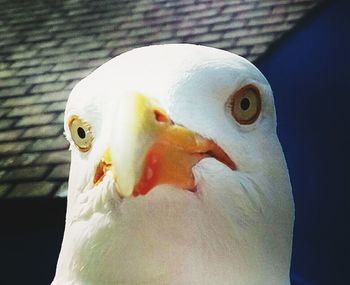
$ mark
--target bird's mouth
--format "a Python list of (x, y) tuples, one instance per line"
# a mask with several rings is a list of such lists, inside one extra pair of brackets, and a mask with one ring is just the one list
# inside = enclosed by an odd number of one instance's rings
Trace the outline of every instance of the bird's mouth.
[(120, 142), (120, 135), (125, 136), (125, 143), (110, 146), (105, 152), (103, 156), (97, 165), (93, 181), (94, 185), (100, 183), (109, 169), (113, 172), (117, 191), (121, 197), (124, 197), (145, 195), (158, 185), (165, 184), (177, 186), (178, 188), (194, 192), (196, 191), (196, 182), (191, 169), (202, 159), (211, 157), (219, 161), (227, 166), (232, 170), (236, 170), (236, 165), (226, 152), (211, 139), (207, 139), (198, 134), (193, 132), (182, 126), (174, 124), (165, 113), (166, 112), (154, 107), (143, 95), (134, 95), (132, 103), (129, 107), (136, 107), (137, 120), (136, 126), (129, 126), (134, 129), (126, 129), (124, 124), (125, 133), (121, 134), (117, 134)]

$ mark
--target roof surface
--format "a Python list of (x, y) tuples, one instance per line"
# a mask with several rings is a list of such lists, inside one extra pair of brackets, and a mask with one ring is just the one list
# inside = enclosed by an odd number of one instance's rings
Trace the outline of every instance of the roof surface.
[(183, 0), (179, 1), (149, 0), (134, 1), (128, 0), (110, 0), (34, 1), (0, 0), (1, 9), (0, 14), (0, 198), (31, 197), (62, 197), (66, 195), (70, 158), (68, 144), (63, 135), (63, 115), (67, 98), (74, 85), (97, 67), (118, 54), (136, 47), (153, 44), (186, 42), (205, 45), (223, 49), (239, 54), (253, 61), (263, 54), (281, 35), (293, 28), (306, 12), (321, 1), (305, 0), (257, 0), (205, 1)]

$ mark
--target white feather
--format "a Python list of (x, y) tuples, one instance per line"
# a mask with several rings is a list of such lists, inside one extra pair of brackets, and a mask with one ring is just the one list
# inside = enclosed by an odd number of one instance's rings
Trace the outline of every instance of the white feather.
[[(91, 124), (94, 137), (93, 147), (89, 153), (81, 153), (73, 146), (69, 186), (66, 227), (55, 278), (52, 284), (180, 284), (197, 284), (274, 285), (289, 284), (289, 274), (294, 208), (287, 167), (276, 133), (276, 119), (272, 91), (266, 79), (251, 63), (236, 55), (216, 49), (191, 45), (165, 45), (147, 47), (131, 51), (109, 61), (79, 83), (72, 92), (67, 104), (65, 119), (65, 131), (69, 140), (70, 136), (67, 121), (71, 115), (78, 115)], [(113, 121), (117, 119), (118, 106), (123, 97), (135, 91), (142, 93), (156, 101), (169, 115), (173, 121), (217, 142), (222, 148), (237, 164), (239, 171), (234, 171), (212, 158), (202, 160), (192, 169), (199, 189), (195, 194), (178, 189), (170, 185), (160, 185), (145, 196), (121, 200), (116, 194), (110, 171), (96, 188), (92, 183), (95, 168), (110, 140)], [(248, 126), (239, 125), (230, 114), (228, 103), (233, 93), (246, 84), (255, 84), (262, 94), (262, 114), (256, 122)]]

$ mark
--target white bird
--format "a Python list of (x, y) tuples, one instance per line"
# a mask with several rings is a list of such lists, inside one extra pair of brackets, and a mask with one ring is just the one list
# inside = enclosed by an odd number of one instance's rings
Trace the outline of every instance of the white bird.
[(184, 44), (173, 44), (139, 48), (123, 54), (109, 61), (77, 84), (70, 95), (65, 112), (65, 134), (71, 145), (71, 162), (65, 232), (53, 284), (85, 285), (90, 284), (161, 284), (182, 285), (186, 284), (283, 285), (290, 284), (289, 277), (294, 209), (290, 180), (282, 149), (276, 133), (276, 118), (273, 97), (269, 83), (255, 66), (240, 56), (213, 48)]

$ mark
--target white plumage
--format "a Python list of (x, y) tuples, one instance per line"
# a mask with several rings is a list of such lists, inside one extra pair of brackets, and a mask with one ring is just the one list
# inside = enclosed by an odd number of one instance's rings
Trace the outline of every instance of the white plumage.
[[(243, 58), (228, 52), (206, 47), (182, 44), (153, 46), (132, 50), (109, 61), (79, 83), (72, 92), (67, 103), (65, 118), (65, 133), (71, 144), (71, 157), (66, 226), (55, 278), (52, 284), (100, 284), (198, 284), (273, 285), (290, 284), (289, 275), (294, 208), (288, 172), (281, 147), (276, 134), (276, 119), (272, 91), (267, 81), (257, 68)], [(124, 148), (137, 148), (144, 136), (133, 136), (133, 114), (129, 111), (130, 99), (135, 93), (143, 95), (163, 110), (174, 123), (215, 142), (238, 165), (235, 171), (213, 157), (203, 158), (192, 168), (197, 187), (195, 193), (179, 189), (175, 184), (159, 184), (149, 194), (136, 197), (121, 197), (126, 190), (117, 191), (114, 179), (120, 175), (120, 184), (130, 185), (135, 181), (126, 175), (138, 177), (132, 170), (123, 170), (124, 165), (128, 169), (144, 160), (141, 154)], [(261, 113), (253, 124), (240, 125), (231, 114), (229, 102), (235, 92), (246, 85), (254, 85), (261, 93)], [(75, 146), (69, 126), (71, 116), (78, 116), (89, 124), (93, 138), (91, 150), (82, 152)], [(112, 159), (117, 173), (109, 170), (98, 184), (93, 181), (97, 166), (107, 148), (111, 149)]]

